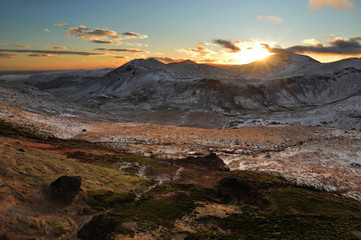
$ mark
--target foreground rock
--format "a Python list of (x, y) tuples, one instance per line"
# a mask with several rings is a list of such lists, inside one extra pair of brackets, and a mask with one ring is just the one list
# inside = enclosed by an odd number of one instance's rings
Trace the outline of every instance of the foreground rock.
[(77, 194), (80, 190), (81, 182), (82, 180), (80, 176), (62, 176), (60, 177), (50, 184), (50, 193), (53, 200), (66, 204), (70, 204), (74, 199)]

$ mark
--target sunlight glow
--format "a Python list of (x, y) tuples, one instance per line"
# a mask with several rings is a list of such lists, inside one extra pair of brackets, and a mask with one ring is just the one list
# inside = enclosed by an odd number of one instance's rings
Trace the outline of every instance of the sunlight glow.
[(258, 60), (263, 59), (273, 54), (268, 51), (264, 46), (260, 44), (258, 44), (245, 48), (243, 48), (241, 52), (236, 56), (235, 56), (237, 60), (238, 64), (245, 64)]

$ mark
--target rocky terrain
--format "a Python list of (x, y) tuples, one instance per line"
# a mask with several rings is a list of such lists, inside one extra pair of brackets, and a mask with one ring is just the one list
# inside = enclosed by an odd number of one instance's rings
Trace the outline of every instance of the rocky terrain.
[[(361, 104), (361, 59), (350, 59), (324, 64), (305, 56), (283, 52), (247, 65), (235, 66), (209, 66), (187, 61), (175, 64), (164, 64), (154, 59), (136, 59), (116, 69), (84, 70), (39, 74), (28, 77), (4, 77), (0, 82), (0, 145), (1, 149), (0, 180), (1, 201), (0, 228), (0, 239), (258, 239), (341, 239), (360, 239), (361, 161)], [(75, 177), (71, 180), (55, 180), (64, 175)], [(53, 189), (59, 182), (66, 184), (65, 189)], [(59, 201), (64, 193), (70, 193), (66, 201)]]
[(299, 187), (278, 175), (247, 171), (231, 171), (215, 153), (200, 157), (191, 157), (176, 159), (161, 159), (154, 157), (143, 157), (108, 148), (101, 144), (75, 140), (62, 140), (50, 136), (46, 139), (33, 135), (29, 128), (15, 127), (1, 122), (0, 129), (1, 174), (0, 179), (1, 202), (0, 217), (0, 239), (246, 239), (359, 239), (361, 232), (361, 202), (344, 197), (337, 192), (326, 193), (312, 188)]

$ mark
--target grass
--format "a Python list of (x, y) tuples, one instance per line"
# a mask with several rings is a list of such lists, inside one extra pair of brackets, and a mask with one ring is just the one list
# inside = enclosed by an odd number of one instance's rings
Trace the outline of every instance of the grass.
[[(106, 208), (107, 212), (95, 216), (81, 230), (78, 235), (81, 239), (120, 239), (126, 235), (133, 237), (139, 232), (151, 234), (158, 232), (158, 238), (171, 239), (178, 234), (188, 234), (188, 240), (195, 239), (329, 239), (357, 239), (351, 232), (361, 230), (361, 203), (336, 194), (317, 191), (307, 188), (295, 187), (280, 177), (264, 173), (247, 171), (218, 171), (219, 183), (213, 187), (204, 187), (201, 182), (197, 184), (186, 184), (179, 182), (169, 182), (153, 189), (140, 200), (135, 199), (135, 193), (141, 193), (154, 183), (130, 174), (122, 172), (115, 168), (116, 162), (132, 162), (147, 167), (147, 174), (154, 175), (177, 170), (166, 164), (168, 160), (162, 160), (136, 156), (126, 156), (113, 153), (101, 155), (94, 155), (86, 151), (96, 148), (89, 143), (51, 139), (47, 143), (63, 149), (71, 148), (82, 149), (82, 151), (74, 152), (67, 157), (57, 152), (31, 148), (19, 149), (16, 144), (0, 143), (0, 173), (3, 183), (9, 186), (16, 182), (33, 187), (48, 184), (63, 175), (82, 176), (82, 189), (87, 190), (87, 202), (90, 206)], [(214, 205), (228, 203), (236, 204), (241, 210), (230, 215), (202, 215), (198, 218), (194, 211), (197, 206), (206, 205), (208, 202)], [(26, 141), (45, 143), (44, 140), (33, 138), (27, 133), (0, 122), (0, 136)], [(186, 216), (191, 225), (196, 227), (192, 233), (177, 228), (175, 222)], [(54, 225), (61, 233), (66, 232), (66, 227), (63, 222), (57, 221)], [(10, 238), (0, 234), (0, 240)], [(131, 229), (125, 223), (133, 222)], [(73, 158), (82, 160), (80, 163)]]
[(326, 239), (358, 239), (350, 232), (355, 231), (361, 231), (361, 203), (348, 198), (330, 193), (319, 192), (308, 189), (289, 186), (285, 188), (271, 190), (265, 195), (269, 198), (273, 205), (267, 209), (260, 208), (255, 212), (233, 214), (227, 218), (209, 217), (200, 218), (197, 222), (205, 224), (215, 224), (225, 231), (231, 232), (231, 234), (223, 234), (211, 232), (200, 232), (193, 235), (199, 239)]
[(2, 157), (0, 158), (1, 174), (10, 181), (18, 179), (21, 177), (23, 181), (28, 184), (37, 185), (45, 183), (50, 183), (60, 176), (65, 175), (82, 176), (82, 189), (97, 189), (101, 188), (106, 190), (123, 192), (131, 190), (144, 189), (153, 183), (142, 179), (138, 177), (123, 173), (117, 169), (114, 169), (104, 166), (97, 165), (89, 163), (79, 163), (62, 155), (48, 151), (43, 151), (35, 149), (27, 150), (25, 152), (21, 152), (10, 146), (4, 145), (0, 145), (0, 153)]
[(90, 190), (89, 193), (90, 196), (87, 200), (88, 204), (92, 206), (98, 206), (106, 208), (110, 208), (122, 205), (123, 204), (131, 202), (134, 202), (136, 197), (134, 193), (126, 192), (121, 193), (117, 192), (113, 192), (108, 190)]

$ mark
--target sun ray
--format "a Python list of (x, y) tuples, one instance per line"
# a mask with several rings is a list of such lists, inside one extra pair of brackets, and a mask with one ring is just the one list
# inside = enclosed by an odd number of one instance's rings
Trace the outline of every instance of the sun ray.
[(244, 48), (236, 57), (238, 65), (239, 64), (245, 64), (258, 60), (263, 59), (271, 55), (272, 55), (264, 46), (258, 43), (257, 44)]

